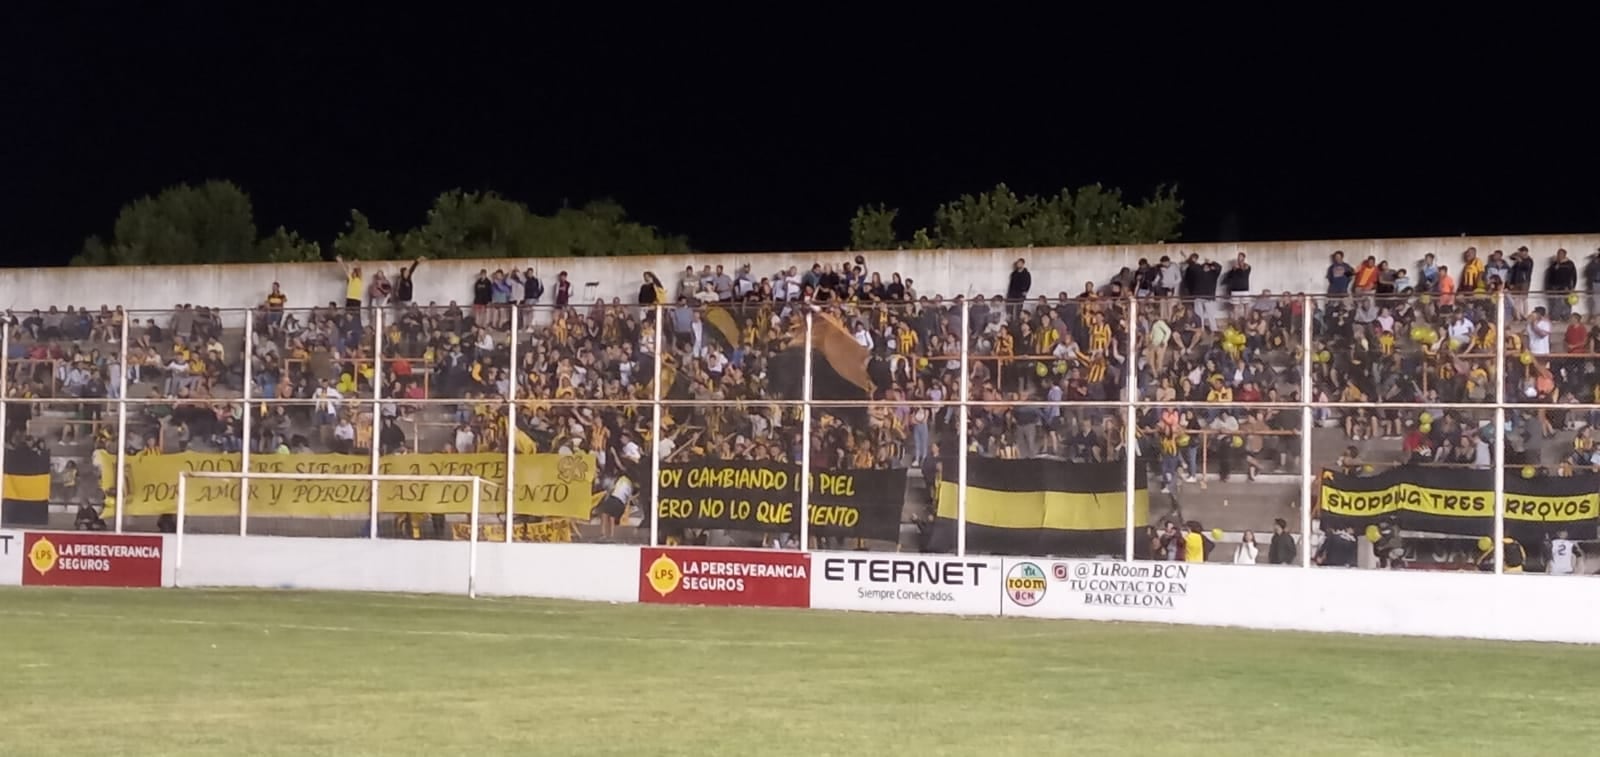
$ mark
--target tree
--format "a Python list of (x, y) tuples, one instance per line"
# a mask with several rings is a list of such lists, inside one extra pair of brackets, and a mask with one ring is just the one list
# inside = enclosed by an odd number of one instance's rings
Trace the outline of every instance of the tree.
[(334, 239), (332, 247), (336, 255), (347, 261), (356, 260), (390, 260), (400, 257), (398, 251), (399, 247), (391, 232), (374, 229), (366, 216), (359, 211), (352, 208), (350, 220), (346, 222), (345, 229)]
[(897, 209), (889, 209), (880, 203), (874, 206), (865, 206), (858, 208), (850, 226), (850, 250), (886, 250), (895, 249), (901, 245), (897, 240), (894, 224), (899, 212)]
[[(459, 189), (443, 193), (435, 201), (422, 225), (402, 234), (374, 228), (365, 214), (353, 209), (344, 228), (332, 242), (332, 252), (346, 260), (408, 259), (420, 256), (439, 258), (518, 258), (682, 253), (690, 250), (687, 239), (629, 219), (622, 205), (609, 200), (594, 201), (577, 208), (563, 207), (548, 216), (534, 215), (526, 206), (492, 192), (465, 192)], [(235, 185), (225, 182), (208, 182), (198, 187), (180, 185), (122, 207), (110, 241), (91, 236), (72, 262), (78, 265), (136, 265), (229, 262), (309, 262), (323, 259), (321, 245), (281, 226), (264, 239), (258, 239), (249, 197)]]
[(317, 262), (322, 260), (322, 251), (320, 245), (313, 241), (304, 240), (297, 232), (288, 231), (280, 225), (272, 235), (260, 241), (258, 261), (281, 263), (306, 262)]
[(608, 200), (592, 202), (578, 208), (563, 207), (550, 216), (535, 215), (523, 205), (490, 192), (466, 192), (455, 190), (441, 194), (429, 211), (426, 224), (404, 235), (401, 245), (404, 258), (419, 255), (440, 258), (501, 258), (578, 257), (689, 252), (688, 242), (683, 236), (665, 235), (653, 227), (630, 221), (621, 205)]
[[(916, 249), (945, 248), (949, 249), (1134, 244), (1170, 241), (1179, 238), (1183, 214), (1176, 188), (1163, 185), (1151, 196), (1132, 206), (1123, 201), (1121, 190), (1096, 184), (1081, 187), (1076, 193), (1064, 188), (1051, 197), (1019, 196), (1003, 183), (988, 192), (964, 195), (935, 209), (933, 227), (916, 229), (909, 246)], [(860, 207), (851, 221), (851, 249), (892, 249), (908, 246), (896, 238), (892, 224), (898, 212), (878, 206)]]
[(664, 235), (655, 228), (629, 220), (622, 206), (610, 200), (601, 200), (589, 203), (578, 209), (564, 207), (548, 218), (535, 216), (535, 227), (539, 232), (536, 243), (556, 251), (550, 254), (558, 256), (567, 255), (580, 257), (599, 256), (684, 253), (690, 251), (687, 239), (679, 235)]
[(250, 198), (232, 182), (210, 181), (196, 187), (185, 184), (164, 190), (154, 197), (146, 196), (124, 206), (118, 214), (109, 242), (94, 236), (87, 240), (81, 253), (72, 260), (74, 265), (136, 265), (244, 262), (258, 259), (257, 233)]

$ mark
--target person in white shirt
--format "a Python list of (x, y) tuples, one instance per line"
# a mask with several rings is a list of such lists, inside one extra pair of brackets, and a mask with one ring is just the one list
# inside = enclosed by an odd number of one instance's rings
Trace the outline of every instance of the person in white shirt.
[(1547, 355), (1550, 351), (1550, 336), (1553, 330), (1551, 322), (1547, 315), (1544, 307), (1540, 306), (1535, 308), (1528, 327), (1528, 347), (1530, 352), (1535, 355)]
[(1236, 548), (1233, 560), (1234, 564), (1243, 564), (1252, 565), (1256, 564), (1259, 550), (1253, 531), (1247, 530), (1243, 532), (1241, 543)]
[(475, 451), (476, 437), (470, 426), (466, 424), (461, 424), (456, 429), (454, 435), (454, 443), (455, 451), (459, 453), (471, 453)]
[(333, 434), (335, 441), (334, 449), (338, 452), (346, 454), (351, 452), (356, 438), (355, 429), (349, 417), (340, 418), (334, 429)]
[(635, 487), (632, 481), (625, 473), (617, 477), (600, 503), (596, 506), (595, 511), (601, 518), (601, 541), (613, 540), (618, 521), (622, 519), (627, 511), (629, 502), (633, 499)]
[(1466, 345), (1471, 343), (1475, 328), (1473, 323), (1463, 315), (1458, 314), (1447, 329), (1448, 340), (1453, 350), (1459, 350)]
[(315, 415), (325, 424), (331, 424), (337, 419), (339, 405), (343, 395), (335, 388), (331, 387), (326, 379), (322, 379), (318, 388), (313, 394)]
[(862, 323), (857, 323), (853, 339), (865, 349), (871, 350), (873, 346), (873, 339), (866, 325)]
[(1576, 571), (1577, 561), (1582, 558), (1584, 554), (1580, 544), (1568, 538), (1568, 531), (1562, 530), (1557, 532), (1556, 537), (1550, 541), (1550, 558), (1546, 572), (1551, 575), (1573, 575)]

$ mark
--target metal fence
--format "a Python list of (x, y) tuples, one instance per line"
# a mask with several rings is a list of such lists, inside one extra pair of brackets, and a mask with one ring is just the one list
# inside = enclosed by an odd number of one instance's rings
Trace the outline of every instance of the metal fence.
[[(640, 537), (662, 542), (660, 510), (663, 459), (727, 460), (740, 454), (800, 465), (796, 547), (812, 546), (813, 473), (849, 468), (837, 440), (873, 465), (899, 470), (928, 462), (936, 445), (955, 468), (936, 475), (955, 482), (955, 553), (969, 552), (969, 466), (980, 459), (1017, 457), (1122, 464), (1123, 558), (1140, 553), (1138, 477), (1159, 475), (1163, 492), (1197, 476), (1204, 486), (1213, 456), (1228, 464), (1230, 444), (1255, 461), (1266, 438), (1298, 484), (1297, 562), (1310, 567), (1321, 472), (1312, 431), (1335, 420), (1356, 440), (1430, 423), (1431, 413), (1456, 414), (1465, 431), (1487, 421), (1488, 462), (1428, 462), (1429, 466), (1492, 469), (1493, 565), (1506, 569), (1506, 469), (1524, 475), (1530, 463), (1507, 460), (1508, 430), (1524, 423), (1551, 426), (1550, 412), (1600, 414), (1600, 363), (1586, 338), (1576, 350), (1552, 350), (1554, 312), (1594, 337), (1566, 294), (1493, 294), (1270, 295), (1205, 298), (1063, 298), (1023, 302), (965, 300), (906, 303), (777, 302), (410, 309), (379, 307), (141, 313), (104, 310), (70, 324), (8, 323), (3, 338), (0, 470), (29, 436), (31, 418), (67, 406), (57, 445), (88, 436), (116, 462), (105, 498), (114, 505), (126, 489), (128, 461), (140, 453), (213, 447), (248, 472), (254, 459), (286, 449), (295, 421), (307, 418), (320, 439), (294, 445), (300, 452), (364, 451), (374, 472), (399, 427), (403, 451), (424, 452), (424, 438), (443, 430), (452, 441), (428, 446), (505, 455), (504, 520), (514, 522), (520, 435), (551, 425), (593, 433), (603, 413), (629, 417), (623, 434), (649, 458), (649, 487), (634, 485)], [(873, 390), (857, 396), (819, 391), (818, 377), (838, 383), (840, 367), (826, 365), (829, 340), (861, 344)], [(331, 519), (319, 535), (379, 537), (378, 483), (372, 481), (371, 512), (362, 521)], [(178, 406), (216, 414), (209, 439), (175, 438), (193, 430), (171, 419)], [(611, 439), (571, 443), (614, 462), (628, 446)], [(1237, 409), (1274, 417), (1275, 427), (1229, 428)], [(729, 407), (758, 408), (755, 421), (719, 428)], [(1570, 475), (1587, 467), (1579, 456), (1536, 475)], [(250, 534), (248, 488), (240, 486), (239, 534)], [(1042, 450), (1027, 427), (1035, 415), (1049, 418)], [(1150, 420), (1165, 413), (1193, 415), (1184, 427)], [(1164, 456), (1164, 434), (1186, 440), (1183, 450)], [(1385, 463), (1363, 463), (1353, 475), (1379, 475)], [(1071, 450), (1065, 428), (1092, 442)], [(564, 433), (557, 430), (541, 451), (560, 449)], [(110, 528), (131, 528), (119, 506)], [(242, 315), (242, 332), (222, 326)], [(825, 413), (844, 420), (818, 428)], [(673, 436), (685, 424), (697, 433)]]

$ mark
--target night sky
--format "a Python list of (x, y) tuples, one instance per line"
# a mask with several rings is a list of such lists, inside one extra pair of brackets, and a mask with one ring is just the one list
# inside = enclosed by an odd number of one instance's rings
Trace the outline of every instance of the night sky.
[(406, 18), (366, 11), (242, 12), (222, 5), (164, 6), (158, 12), (109, 5), (7, 10), (0, 39), (0, 252), (8, 265), (64, 264), (89, 234), (107, 234), (122, 203), (179, 182), (229, 178), (251, 193), (262, 234), (281, 224), (328, 243), (355, 207), (383, 228), (410, 228), (442, 189), (494, 189), (543, 212), (601, 197), (615, 198), (637, 219), (689, 237), (696, 249), (720, 251), (839, 249), (855, 206), (878, 201), (902, 208), (902, 235), (929, 221), (936, 203), (1004, 181), (1020, 192), (1042, 193), (1098, 181), (1141, 196), (1163, 182), (1177, 183), (1186, 202), (1185, 239), (1197, 241), (1600, 231), (1600, 123), (1591, 105), (1595, 67), (1582, 47), (1501, 49), (1500, 42), (1421, 49), (1414, 34), (1365, 34), (1357, 44), (1339, 30), (1277, 27), (1269, 35), (1233, 24), (1237, 39), (1184, 23), (1159, 33), (1146, 20), (1067, 24), (1037, 19), (949, 19), (945, 27), (811, 18), (794, 6), (772, 6), (773, 18), (630, 18), (617, 7), (590, 19), (485, 10)]

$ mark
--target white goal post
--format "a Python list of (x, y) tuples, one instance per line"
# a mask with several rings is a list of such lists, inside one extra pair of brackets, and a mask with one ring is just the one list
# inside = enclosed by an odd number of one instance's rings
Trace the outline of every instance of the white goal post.
[[(239, 472), (179, 471), (177, 483), (176, 537), (174, 547), (174, 585), (181, 586), (187, 502), (187, 482), (191, 478), (238, 480), (243, 488), (253, 480), (311, 480), (368, 482), (374, 484), (385, 482), (429, 482), (467, 484), (471, 487), (467, 580), (468, 596), (476, 599), (476, 575), (477, 571), (481, 498), (484, 485), (491, 483), (480, 477), (464, 475), (341, 474), (325, 473), (310, 474), (269, 472)], [(248, 509), (242, 509), (240, 515), (241, 520), (248, 517)], [(248, 502), (248, 497), (241, 497), (241, 502)]]

